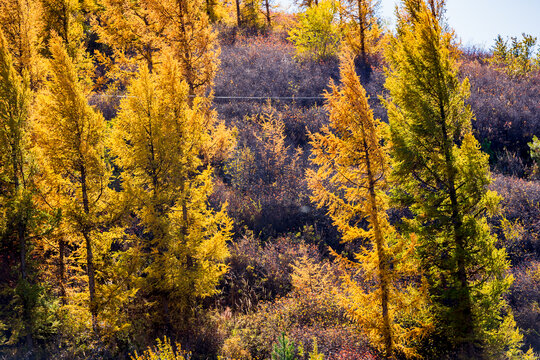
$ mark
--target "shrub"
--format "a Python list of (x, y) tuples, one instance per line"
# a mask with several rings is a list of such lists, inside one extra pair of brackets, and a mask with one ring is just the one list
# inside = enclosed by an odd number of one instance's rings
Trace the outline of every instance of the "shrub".
[(296, 347), (293, 340), (292, 341), (287, 337), (283, 333), (279, 338), (277, 342), (274, 346), (273, 351), (271, 356), (272, 360), (296, 360)]
[(535, 176), (539, 176), (540, 174), (540, 139), (539, 139), (535, 136), (534, 135), (532, 140), (528, 145), (530, 149), (530, 156), (534, 163), (533, 168), (532, 175)]
[(540, 258), (540, 183), (536, 181), (528, 181), (514, 177), (502, 176), (497, 176), (491, 187), (494, 190), (502, 197), (502, 203), (503, 213), (507, 221), (503, 221), (500, 217), (492, 220), (492, 225), (498, 228), (501, 245), (505, 246), (511, 261), (514, 266)]
[(328, 0), (322, 0), (319, 4), (308, 8), (304, 13), (299, 15), (299, 22), (297, 27), (292, 29), (289, 34), (289, 39), (295, 44), (296, 50), (296, 57), (299, 59), (306, 59), (323, 60), (337, 55), (338, 47), (340, 39), (338, 25), (336, 19), (337, 11), (337, 7), (334, 1)]
[[(483, 145), (483, 149), (492, 155), (503, 154), (505, 149), (521, 158), (527, 166), (530, 160), (528, 143), (534, 134), (540, 134), (540, 113), (536, 110), (540, 101), (540, 73), (533, 73), (525, 77), (512, 78), (496, 70), (477, 61), (465, 61), (461, 68), (462, 75), (469, 78), (471, 85), (471, 94), (469, 101), (477, 120), (473, 122), (475, 135)], [(491, 161), (495, 162), (496, 158), (492, 156)]]
[(157, 345), (153, 348), (147, 349), (140, 357), (136, 352), (132, 359), (133, 360), (186, 360), (190, 358), (189, 354), (182, 351), (180, 346), (177, 342), (174, 346), (170, 343), (170, 340), (165, 336), (163, 340), (157, 339)]
[(504, 175), (513, 176), (521, 178), (525, 177), (526, 171), (526, 167), (521, 157), (519, 157), (516, 153), (508, 151), (506, 148), (503, 152), (498, 154), (496, 158), (496, 162), (494, 168), (495, 171)]
[[(283, 334), (298, 345), (297, 355), (302, 359), (306, 359), (310, 356), (309, 352), (318, 356), (323, 353), (325, 357), (331, 354), (335, 354), (344, 348), (359, 349), (367, 349), (365, 338), (358, 333), (347, 318), (344, 309), (337, 304), (336, 293), (339, 288), (339, 270), (335, 265), (319, 259), (315, 256), (306, 254), (297, 256), (289, 276), (292, 283), (292, 289), (285, 295), (270, 302), (261, 302), (252, 312), (234, 317), (229, 323), (230, 335), (224, 343), (241, 344), (239, 348), (248, 350), (252, 358), (269, 358), (273, 350), (273, 344), (279, 341), (279, 334)], [(317, 345), (317, 350), (313, 351), (315, 341)]]
[(533, 262), (528, 264), (514, 268), (513, 273), (515, 279), (509, 297), (509, 302), (513, 310), (516, 322), (524, 335), (524, 342), (526, 347), (531, 346), (536, 353), (540, 352), (540, 262)]
[[(295, 259), (305, 256), (316, 259), (320, 257), (315, 246), (306, 244), (302, 238), (290, 235), (277, 238), (263, 244), (252, 235), (254, 234), (249, 232), (231, 246), (229, 261), (229, 271), (224, 277), (221, 284), (222, 291), (217, 300), (222, 307), (228, 307), (236, 311), (247, 313), (256, 309), (260, 301), (267, 301), (284, 296), (292, 290), (291, 275)], [(302, 236), (307, 238), (311, 234), (307, 232)]]

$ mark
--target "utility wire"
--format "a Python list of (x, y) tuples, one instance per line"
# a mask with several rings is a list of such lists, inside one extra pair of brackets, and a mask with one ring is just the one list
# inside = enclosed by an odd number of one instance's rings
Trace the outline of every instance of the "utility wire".
[[(297, 100), (304, 100), (323, 101), (327, 98), (323, 97), (306, 97), (284, 96), (279, 96), (275, 97), (269, 96), (213, 96), (212, 99), (215, 100), (288, 100), (292, 101)], [(129, 96), (125, 95), (120, 95), (98, 94), (94, 94), (94, 96), (101, 97), (110, 97), (125, 98)], [(190, 95), (190, 97), (195, 97), (194, 95)]]
[(216, 96), (212, 97), (215, 99), (219, 99), (244, 100), (269, 100), (267, 99), (274, 100), (325, 100), (325, 98), (323, 97), (292, 97), (284, 96), (286, 97), (280, 96), (276, 97), (260, 96)]

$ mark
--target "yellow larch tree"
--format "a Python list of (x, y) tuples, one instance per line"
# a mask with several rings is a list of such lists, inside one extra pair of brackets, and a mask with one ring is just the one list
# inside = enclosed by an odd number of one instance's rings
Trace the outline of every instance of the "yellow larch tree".
[(34, 345), (33, 340), (32, 302), (36, 303), (36, 298), (32, 296), (31, 283), (32, 272), (28, 267), (29, 238), (33, 233), (37, 211), (34, 203), (29, 176), (28, 161), (28, 147), (25, 141), (30, 100), (30, 93), (28, 77), (21, 77), (16, 71), (7, 41), (0, 28), (0, 246), (2, 250), (2, 264), (10, 264), (4, 259), (12, 257), (16, 259), (14, 268), (4, 271), (5, 276), (0, 281), (0, 291), (6, 304), (0, 312), (0, 323), (5, 323), (12, 331), (6, 345), (18, 344), (19, 338), (25, 338), (26, 350), (32, 354)]
[(63, 210), (63, 220), (67, 235), (76, 246), (86, 251), (85, 272), (87, 276), (89, 295), (89, 309), (91, 314), (93, 329), (97, 330), (97, 315), (94, 258), (94, 242), (99, 232), (96, 226), (98, 214), (103, 211), (104, 201), (104, 193), (107, 189), (109, 173), (106, 167), (104, 159), (105, 122), (101, 114), (95, 111), (87, 102), (88, 89), (86, 85), (90, 80), (81, 80), (61, 38), (53, 37), (50, 41), (50, 50), (52, 57), (49, 63), (49, 78), (44, 89), (38, 96), (37, 112), (33, 121), (33, 134), (35, 145), (47, 184), (53, 191), (45, 191), (50, 197), (47, 201), (54, 206)]
[(41, 2), (42, 14), (42, 24), (39, 35), (43, 40), (42, 52), (47, 55), (50, 55), (51, 39), (57, 36), (61, 39), (70, 57), (74, 59), (84, 55), (84, 51), (81, 52), (84, 33), (82, 7), (85, 1), (71, 0), (38, 0)]
[[(349, 53), (343, 57), (340, 69), (342, 83), (341, 87), (331, 84), (332, 92), (327, 95), (327, 107), (330, 113), (330, 127), (324, 127), (321, 133), (312, 134), (313, 155), (311, 159), (317, 170), (307, 171), (308, 183), (313, 192), (312, 200), (320, 207), (325, 207), (334, 224), (342, 234), (343, 242), (362, 241), (362, 251), (356, 255), (356, 262), (338, 256), (338, 261), (346, 268), (363, 276), (364, 284), (357, 284), (350, 275), (345, 276), (345, 294), (343, 302), (349, 310), (351, 316), (368, 335), (375, 345), (390, 359), (400, 353), (408, 357), (416, 355), (411, 343), (426, 332), (421, 316), (425, 304), (420, 277), (416, 264), (410, 255), (414, 245), (413, 236), (407, 245), (388, 221), (387, 179), (389, 159), (381, 140), (381, 133), (385, 125), (374, 117), (364, 90), (354, 69), (352, 57)], [(367, 220), (367, 228), (361, 225), (363, 220)]]
[(101, 0), (101, 9), (93, 21), (93, 28), (99, 36), (99, 40), (112, 48), (114, 60), (109, 60), (102, 54), (98, 55), (99, 60), (107, 64), (111, 71), (111, 77), (127, 80), (132, 75), (136, 74), (137, 68), (136, 63), (142, 62), (151, 72), (157, 60), (158, 54), (162, 46), (161, 35), (163, 31), (162, 24), (156, 23), (153, 19), (145, 1), (111, 0)]
[(146, 0), (155, 22), (163, 25), (163, 42), (168, 48), (173, 58), (177, 60), (182, 77), (188, 85), (190, 100), (195, 95), (204, 95), (211, 87), (219, 65), (219, 60), (218, 56), (220, 51), (216, 32), (212, 29), (202, 0)]
[(228, 254), (226, 242), (230, 240), (232, 223), (223, 207), (220, 211), (214, 211), (209, 207), (208, 198), (212, 191), (212, 171), (210, 167), (205, 167), (201, 156), (204, 144), (211, 141), (206, 110), (202, 105), (203, 99), (193, 98), (193, 106), (189, 105), (189, 86), (182, 79), (182, 67), (173, 58), (155, 67), (151, 74), (147, 68), (142, 68), (139, 75), (128, 88), (128, 96), (122, 101), (120, 113), (113, 124), (110, 147), (116, 163), (122, 170), (122, 187), (144, 231), (140, 237), (138, 247), (146, 265), (143, 271), (146, 275), (141, 282), (142, 294), (159, 306), (153, 314), (153, 320), (162, 323), (168, 328), (174, 324), (186, 325), (185, 321), (190, 309), (197, 299), (206, 297), (215, 293), (217, 283), (226, 269), (224, 261)]
[(42, 14), (41, 6), (40, 2), (33, 0), (5, 0), (0, 3), (0, 26), (9, 45), (9, 49), (12, 55), (15, 69), (22, 77), (24, 71), (28, 71), (31, 87), (35, 89), (39, 80), (42, 67), (37, 53), (40, 41), (39, 34), (39, 30), (42, 26), (41, 18)]
[(153, 67), (159, 62), (167, 60), (170, 55), (177, 60), (181, 71), (181, 75), (187, 82), (191, 96), (205, 94), (211, 87), (219, 63), (218, 56), (220, 50), (216, 33), (212, 28), (208, 15), (205, 10), (206, 6), (202, 0), (143, 0), (132, 1), (120, 0), (102, 0), (103, 11), (93, 24), (101, 40), (113, 48), (116, 58), (122, 62), (130, 62), (130, 56), (136, 60), (140, 59), (147, 63), (140, 67), (145, 67), (153, 71)]
[(342, 0), (340, 4), (340, 13), (345, 24), (344, 39), (348, 46), (360, 60), (361, 65), (365, 67), (369, 66), (368, 56), (374, 54), (380, 49), (379, 45), (382, 35), (382, 30), (379, 24), (376, 14), (376, 10), (378, 3), (376, 0)]
[[(214, 141), (205, 143), (204, 155), (206, 163), (216, 164), (223, 160), (234, 146), (234, 140), (231, 132), (217, 117), (217, 113), (210, 109), (213, 82), (219, 65), (219, 58), (220, 49), (216, 32), (212, 28), (202, 0), (148, 0), (142, 1), (104, 0), (104, 11), (95, 23), (96, 30), (102, 39), (113, 48), (116, 58), (120, 60), (120, 64), (130, 63), (134, 66), (127, 68), (131, 75), (138, 74), (138, 69), (148, 69), (152, 73), (155, 66), (172, 59), (176, 61), (180, 77), (186, 81), (189, 90), (188, 103), (191, 107), (196, 96), (206, 100), (198, 105), (205, 110), (206, 122), (213, 135)], [(117, 66), (113, 71), (113, 76), (129, 80), (125, 70), (119, 70)], [(106, 59), (100, 55), (101, 60)]]

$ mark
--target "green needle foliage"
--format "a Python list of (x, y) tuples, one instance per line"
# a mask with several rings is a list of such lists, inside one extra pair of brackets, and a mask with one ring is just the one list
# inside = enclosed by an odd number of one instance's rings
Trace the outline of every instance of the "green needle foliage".
[(296, 347), (293, 341), (292, 341), (287, 337), (283, 333), (279, 338), (277, 343), (274, 346), (273, 351), (271, 355), (272, 360), (294, 360), (297, 358), (295, 354), (296, 352)]
[(392, 41), (386, 56), (389, 66), (386, 86), (390, 93), (386, 106), (389, 114), (393, 174), (397, 187), (394, 192), (394, 200), (412, 211), (412, 218), (404, 220), (403, 228), (418, 235), (419, 241), (417, 252), (427, 279), (437, 334), (435, 341), (440, 357), (446, 348), (453, 358), (473, 359), (524, 358), (519, 348), (521, 338), (504, 297), (513, 280), (508, 274), (509, 262), (504, 248), (495, 248), (496, 238), (491, 232), (486, 220), (487, 216), (498, 212), (499, 196), (486, 188), (491, 181), (487, 155), (481, 152), (471, 128), (472, 112), (465, 102), (469, 95), (469, 80), (459, 81), (456, 54), (451, 44), (452, 34), (445, 32), (440, 20), (445, 1), (406, 0), (400, 12), (396, 37)]

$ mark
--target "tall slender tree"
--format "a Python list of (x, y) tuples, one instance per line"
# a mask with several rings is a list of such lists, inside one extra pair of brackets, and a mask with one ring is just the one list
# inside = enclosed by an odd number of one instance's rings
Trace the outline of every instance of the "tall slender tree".
[(399, 12), (397, 34), (388, 48), (387, 57), (389, 67), (386, 85), (390, 95), (386, 103), (389, 117), (393, 178), (397, 182), (393, 198), (412, 212), (412, 218), (404, 220), (402, 227), (418, 235), (417, 253), (428, 282), (433, 315), (440, 343), (434, 348), (450, 350), (455, 358), (520, 358), (519, 337), (511, 314), (503, 297), (513, 280), (507, 273), (509, 265), (504, 248), (498, 248), (486, 220), (487, 216), (498, 211), (499, 196), (487, 187), (491, 180), (487, 155), (481, 152), (479, 144), (472, 134), (471, 122), (473, 114), (465, 102), (469, 95), (469, 80), (459, 81), (456, 55), (452, 43), (452, 33), (446, 32), (441, 23), (444, 6), (444, 0), (405, 0)]
[[(354, 69), (352, 56), (343, 56), (340, 70), (342, 83), (339, 88), (332, 83), (332, 92), (327, 95), (327, 107), (330, 113), (330, 127), (324, 127), (322, 133), (312, 135), (313, 155), (312, 161), (319, 169), (308, 172), (308, 182), (314, 194), (312, 198), (320, 207), (325, 206), (334, 223), (343, 235), (343, 241), (363, 241), (362, 251), (356, 255), (357, 262), (351, 262), (339, 257), (341, 263), (349, 265), (364, 276), (365, 284), (357, 284), (346, 275), (345, 303), (350, 310), (351, 316), (368, 334), (374, 343), (381, 348), (386, 358), (393, 358), (397, 354), (412, 356), (416, 353), (410, 344), (428, 329), (420, 321), (425, 302), (420, 283), (407, 285), (404, 279), (415, 275), (418, 270), (412, 257), (412, 245), (406, 246), (389, 222), (387, 212), (389, 208), (386, 194), (389, 159), (385, 149), (382, 145), (381, 134), (385, 125), (373, 117), (366, 94)], [(364, 218), (368, 223), (367, 229), (361, 225)]]
[(34, 251), (40, 243), (42, 236), (51, 230), (56, 218), (41, 209), (37, 200), (36, 170), (31, 151), (29, 131), (29, 121), (31, 114), (31, 102), (33, 94), (31, 90), (29, 69), (23, 68), (21, 75), (11, 54), (9, 44), (0, 28), (0, 244), (1, 250), (0, 265), (5, 271), (0, 282), (0, 292), (4, 306), (0, 313), (0, 322), (7, 324), (10, 334), (8, 345), (20, 345), (19, 339), (25, 338), (26, 348), (30, 357), (36, 356), (34, 336), (43, 336), (42, 330), (49, 331), (51, 327), (42, 321), (50, 313), (41, 300), (48, 294), (43, 286), (37, 281), (37, 277), (43, 275), (38, 262), (32, 260), (43, 256)]
[(73, 61), (69, 55), (61, 38), (53, 37), (50, 42), (51, 55), (49, 80), (44, 90), (38, 97), (38, 108), (33, 127), (33, 134), (42, 167), (46, 175), (48, 185), (55, 189), (51, 194), (50, 202), (64, 210), (64, 220), (72, 238), (77, 245), (85, 249), (86, 255), (85, 270), (87, 277), (89, 296), (89, 306), (93, 328), (97, 331), (97, 316), (94, 256), (96, 225), (96, 216), (103, 208), (103, 195), (106, 190), (108, 179), (108, 173), (104, 160), (104, 146), (105, 124), (103, 117), (92, 108), (87, 101), (89, 79), (80, 79)]
[[(32, 196), (27, 187), (26, 155), (27, 148), (24, 143), (25, 134), (29, 111), (30, 92), (28, 78), (23, 78), (16, 72), (7, 41), (0, 28), (0, 175), (0, 239), (5, 252), (10, 254), (15, 249), (8, 244), (18, 244), (18, 255), (19, 281), (14, 281), (23, 287), (29, 285), (29, 273), (27, 264), (28, 250), (28, 237), (35, 207), (32, 201)], [(32, 310), (29, 297), (24, 294), (18, 294), (21, 300), (22, 310), (23, 333), (26, 338), (26, 345), (30, 353), (33, 352), (33, 332), (30, 314)], [(7, 285), (8, 279), (3, 279), (0, 284), (2, 288)], [(19, 320), (17, 315), (13, 313), (12, 321)]]
[(357, 62), (363, 70), (364, 76), (368, 76), (370, 72), (369, 65), (369, 55), (375, 54), (379, 50), (382, 32), (376, 13), (379, 2), (375, 0), (345, 0), (341, 2), (340, 10), (341, 16), (345, 23), (344, 40), (357, 57)]
[(0, 3), (0, 27), (3, 31), (9, 45), (8, 46), (13, 58), (13, 65), (16, 71), (22, 76), (24, 71), (28, 72), (31, 88), (36, 89), (39, 80), (42, 67), (37, 53), (39, 46), (39, 31), (42, 26), (41, 19), (42, 12), (40, 1), (28, 0), (5, 0)]

